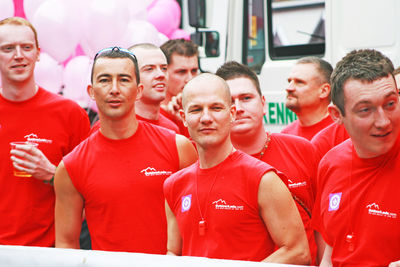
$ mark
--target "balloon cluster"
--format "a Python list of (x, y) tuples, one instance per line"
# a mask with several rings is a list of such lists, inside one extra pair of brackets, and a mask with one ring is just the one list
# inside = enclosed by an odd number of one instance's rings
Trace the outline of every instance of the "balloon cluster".
[[(86, 93), (86, 87), (90, 80), (91, 60), (99, 49), (111, 46), (129, 47), (138, 43), (152, 43), (159, 46), (169, 39), (182, 38), (189, 39), (189, 34), (179, 28), (181, 16), (181, 10), (177, 0), (59, 0), (0, 0), (0, 20), (15, 15), (23, 16), (31, 22), (37, 30), (39, 42), (41, 49), (41, 56), (35, 70), (35, 77), (38, 84), (47, 89), (57, 93), (61, 92), (67, 97), (76, 101), (82, 106), (87, 107), (89, 100)], [(23, 15), (18, 14), (17, 7), (23, 5)]]

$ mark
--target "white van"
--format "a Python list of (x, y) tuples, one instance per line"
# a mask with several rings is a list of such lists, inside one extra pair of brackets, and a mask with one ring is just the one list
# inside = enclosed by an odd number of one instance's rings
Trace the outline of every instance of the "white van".
[(234, 60), (247, 65), (258, 74), (263, 92), (267, 99), (268, 111), (265, 117), (265, 122), (269, 131), (278, 132), (286, 125), (296, 119), (296, 115), (285, 107), (287, 77), (292, 66), (297, 59), (304, 56), (312, 55), (322, 57), (334, 66), (346, 53), (354, 49), (367, 48), (373, 48), (379, 50), (393, 60), (395, 66), (400, 66), (400, 0), (394, 0), (181, 0), (182, 8), (182, 28), (192, 33), (192, 39), (200, 45), (200, 67), (202, 71), (215, 72), (218, 67), (227, 61)]

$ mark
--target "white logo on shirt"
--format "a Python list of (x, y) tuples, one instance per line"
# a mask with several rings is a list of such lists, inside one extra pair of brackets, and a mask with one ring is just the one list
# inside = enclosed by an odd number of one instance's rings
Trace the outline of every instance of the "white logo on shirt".
[(339, 193), (337, 193), (329, 194), (329, 207), (328, 211), (332, 211), (340, 209), (339, 208), (340, 203), (342, 194), (341, 192)]
[(147, 168), (142, 170), (141, 173), (144, 173), (146, 177), (147, 176), (151, 176), (166, 175), (171, 175), (172, 173), (172, 171), (158, 171), (154, 168), (152, 167), (147, 167)]
[(244, 210), (244, 206), (231, 205), (227, 204), (225, 200), (220, 199), (211, 203), (215, 205), (215, 209), (220, 210)]
[(190, 194), (182, 197), (181, 211), (184, 212), (188, 211), (190, 209), (191, 205), (191, 201), (192, 195)]
[(393, 218), (393, 219), (397, 218), (397, 214), (392, 212), (384, 211), (381, 210), (378, 204), (374, 203), (370, 204), (365, 207), (368, 209), (368, 213), (372, 215), (385, 217), (389, 218)]
[(32, 133), (23, 137), (26, 139), (27, 139), (28, 142), (45, 143), (51, 144), (52, 142), (52, 140), (45, 139), (41, 138), (37, 138), (39, 137), (35, 134)]
[(288, 180), (288, 187), (291, 188), (296, 188), (300, 187), (307, 186), (307, 182), (306, 181), (294, 183), (289, 178)]

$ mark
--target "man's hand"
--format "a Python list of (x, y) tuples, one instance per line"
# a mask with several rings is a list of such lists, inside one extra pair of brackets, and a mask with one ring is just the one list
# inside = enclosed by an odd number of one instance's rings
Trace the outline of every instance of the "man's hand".
[(392, 261), (389, 265), (389, 267), (400, 267), (400, 259), (399, 261), (393, 262)]
[(182, 109), (182, 95), (180, 92), (179, 94), (171, 98), (171, 99), (168, 103), (168, 104), (162, 106), (163, 109), (169, 114), (178, 120), (181, 120), (181, 118), (179, 114), (179, 110)]
[(15, 169), (31, 174), (34, 178), (45, 181), (50, 181), (54, 175), (56, 168), (56, 166), (52, 164), (42, 152), (41, 150), (36, 147), (30, 146), (18, 145), (10, 151), (11, 156), (11, 160)]

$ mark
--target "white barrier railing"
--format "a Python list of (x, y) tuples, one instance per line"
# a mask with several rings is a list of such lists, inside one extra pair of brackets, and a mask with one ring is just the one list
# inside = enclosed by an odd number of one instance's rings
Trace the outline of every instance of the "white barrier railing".
[(156, 255), (135, 253), (117, 252), (94, 251), (67, 249), (15, 246), (0, 246), (0, 266), (3, 267), (92, 267), (158, 267), (216, 267), (255, 267), (266, 266), (270, 267), (297, 266), (299, 265), (289, 265), (240, 261), (211, 259), (198, 257), (181, 257), (162, 255)]

